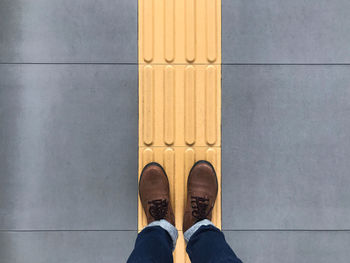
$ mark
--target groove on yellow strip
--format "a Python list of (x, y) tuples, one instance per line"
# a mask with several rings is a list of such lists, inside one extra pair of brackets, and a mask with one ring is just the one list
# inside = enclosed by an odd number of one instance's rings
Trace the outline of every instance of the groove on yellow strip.
[(139, 63), (164, 63), (198, 63), (202, 64), (209, 63), (221, 64), (221, 0), (139, 0)]
[(143, 6), (143, 16), (142, 14), (143, 20), (144, 20), (142, 24), (143, 26), (143, 30), (141, 31), (143, 34), (143, 58), (145, 62), (151, 62), (153, 58), (154, 40), (154, 0), (144, 0), (145, 4)]
[(206, 49), (207, 53), (207, 60), (210, 62), (215, 62), (217, 55), (217, 24), (216, 26), (217, 20), (216, 1), (212, 0), (206, 0), (206, 41), (207, 45)]
[(220, 131), (221, 125), (221, 65), (160, 65), (148, 64), (146, 65), (139, 65), (139, 94), (140, 98), (139, 141), (139, 146), (221, 146), (221, 135)]
[(194, 67), (190, 65), (185, 68), (184, 94), (184, 110), (185, 108), (184, 115), (184, 130), (185, 142), (188, 146), (194, 144), (196, 135), (196, 109), (195, 105), (196, 101), (196, 88), (195, 75), (195, 71)]
[(195, 41), (196, 37), (195, 24), (195, 20), (196, 16), (195, 11), (195, 0), (189, 0), (185, 2), (185, 21), (184, 19), (185, 24), (184, 25), (186, 34), (185, 36), (185, 40), (186, 46), (185, 44), (186, 60), (189, 62), (193, 62), (195, 58)]
[(174, 1), (176, 0), (168, 0), (163, 4), (165, 4), (164, 23), (165, 30), (164, 32), (165, 36), (164, 41), (165, 56), (165, 60), (170, 63), (174, 60), (174, 48), (175, 42), (174, 44), (175, 38), (175, 22), (174, 11), (175, 13), (174, 5)]
[[(210, 161), (214, 166), (218, 175), (219, 192), (213, 212), (212, 222), (221, 229), (221, 0), (139, 0), (139, 94), (139, 175), (146, 164), (152, 161), (156, 161), (164, 167), (169, 179), (171, 195), (171, 201), (175, 214), (176, 227), (179, 231), (179, 237), (174, 257), (176, 263), (190, 262), (186, 253), (182, 230), (183, 216), (186, 199), (188, 173), (195, 162), (204, 159)], [(142, 206), (139, 200), (138, 213), (138, 230), (140, 231), (147, 225), (147, 221)]]
[(142, 104), (143, 108), (142, 110), (143, 116), (143, 134), (144, 144), (149, 145), (153, 143), (154, 127), (154, 94), (155, 96), (154, 89), (154, 79), (153, 75), (154, 75), (152, 66), (148, 65), (144, 67), (144, 71), (142, 94), (142, 100), (143, 100)]
[(174, 144), (175, 128), (175, 71), (173, 66), (167, 66), (165, 67), (164, 78), (164, 96), (163, 100), (164, 104), (164, 114), (163, 118), (167, 121), (163, 121), (164, 127), (164, 140), (165, 144), (170, 145)]

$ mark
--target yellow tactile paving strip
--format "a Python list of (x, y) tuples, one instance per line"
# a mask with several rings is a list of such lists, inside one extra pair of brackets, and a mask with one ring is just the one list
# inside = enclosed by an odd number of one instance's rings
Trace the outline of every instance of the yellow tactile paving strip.
[(221, 0), (139, 0), (138, 4), (139, 32), (139, 63), (177, 63), (181, 64), (192, 63), (208, 64), (209, 63), (221, 63)]
[[(216, 169), (220, 185), (218, 197), (213, 213), (213, 223), (221, 229), (221, 0), (139, 0), (139, 174), (144, 166), (151, 161), (156, 161), (164, 167), (169, 179), (171, 191), (171, 201), (175, 212), (176, 222), (176, 227), (179, 231), (179, 237), (176, 249), (174, 253), (175, 262), (189, 262), (185, 249), (182, 231), (183, 210), (185, 205), (187, 176), (195, 161), (203, 159), (210, 161)], [(142, 230), (147, 224), (142, 207), (139, 201), (138, 222), (138, 230)]]
[(139, 96), (140, 100), (139, 109), (140, 114), (139, 125), (139, 146), (220, 146), (220, 142), (221, 92), (220, 88), (221, 74), (221, 65), (139, 65)]

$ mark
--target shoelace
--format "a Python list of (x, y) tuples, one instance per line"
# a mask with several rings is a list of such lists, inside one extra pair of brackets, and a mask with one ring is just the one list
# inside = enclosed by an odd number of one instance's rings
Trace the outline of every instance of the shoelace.
[(191, 196), (191, 206), (193, 210), (192, 211), (192, 216), (196, 218), (198, 221), (207, 218), (207, 217), (213, 208), (212, 206), (207, 212), (207, 210), (209, 203), (209, 199), (201, 197)]
[(165, 199), (158, 199), (156, 200), (148, 201), (148, 204), (151, 204), (149, 211), (150, 215), (156, 220), (160, 220), (165, 218), (168, 210), (168, 201)]

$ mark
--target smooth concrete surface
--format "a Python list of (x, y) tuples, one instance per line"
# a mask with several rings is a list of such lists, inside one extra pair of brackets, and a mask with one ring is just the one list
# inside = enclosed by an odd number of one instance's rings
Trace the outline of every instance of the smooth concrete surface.
[(137, 63), (137, 0), (77, 0), (73, 1), (67, 0), (0, 0), (0, 63), (129, 63)]
[(68, 231), (54, 232), (0, 232), (0, 247), (1, 263), (8, 263), (71, 263), (125, 263), (134, 245), (134, 240), (137, 234), (136, 231)]
[(350, 172), (350, 66), (297, 66), (293, 65), (275, 66), (251, 66), (223, 66), (222, 112), (223, 134), (222, 159), (223, 201), (223, 229), (338, 229), (350, 229)]
[(222, 0), (222, 63), (306, 63), (350, 63), (350, 52), (349, 48), (350, 36), (350, 21), (349, 17), (350, 1), (346, 0), (319, 0), (315, 1), (295, 0), (282, 1), (278, 0)]
[(325, 263), (333, 262), (342, 263), (349, 263), (349, 258), (350, 236), (350, 231), (224, 231), (226, 240), (232, 247), (237, 255), (241, 258), (243, 262), (250, 263), (277, 263), (281, 262), (286, 263), (312, 263), (310, 262)]
[(109, 230), (137, 230), (137, 127), (138, 114), (137, 99), (137, 65), (0, 65), (0, 175), (0, 229), (49, 230), (74, 230), (78, 229)]

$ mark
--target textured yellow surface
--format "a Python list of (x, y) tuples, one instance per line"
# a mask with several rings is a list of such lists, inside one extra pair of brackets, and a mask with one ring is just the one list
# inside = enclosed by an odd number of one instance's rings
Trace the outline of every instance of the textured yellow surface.
[[(197, 161), (203, 159), (210, 161), (214, 166), (218, 175), (219, 189), (218, 199), (213, 211), (213, 223), (221, 229), (221, 1), (217, 0), (139, 0), (139, 174), (147, 163), (155, 161), (163, 166), (169, 178), (171, 193), (171, 200), (175, 215), (176, 227), (179, 231), (179, 237), (174, 255), (175, 263), (189, 262), (182, 233), (182, 226), (184, 207), (186, 199), (187, 176), (193, 164)], [(147, 224), (146, 219), (140, 202), (139, 201), (138, 220), (138, 228), (140, 232)]]
[(221, 0), (139, 0), (139, 63), (198, 63), (202, 64), (211, 63), (221, 63)]
[(156, 65), (139, 65), (139, 110), (140, 114), (139, 123), (139, 146), (220, 146), (221, 135), (220, 131), (221, 125), (221, 89), (220, 85), (221, 77), (221, 65)]

